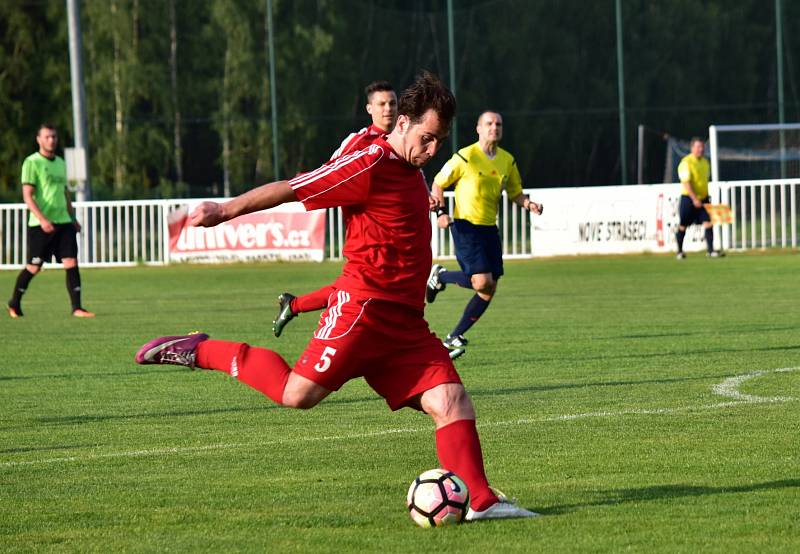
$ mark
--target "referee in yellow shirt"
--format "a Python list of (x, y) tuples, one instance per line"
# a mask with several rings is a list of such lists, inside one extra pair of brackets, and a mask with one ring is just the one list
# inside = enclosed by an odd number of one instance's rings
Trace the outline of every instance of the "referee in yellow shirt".
[(708, 184), (710, 173), (710, 163), (704, 156), (704, 141), (698, 137), (693, 137), (690, 142), (690, 153), (683, 158), (678, 167), (678, 173), (682, 188), (682, 193), (679, 206), (679, 225), (676, 237), (678, 250), (677, 259), (684, 259), (683, 244), (687, 227), (693, 224), (702, 224), (704, 228), (705, 239), (707, 244), (707, 256), (714, 258), (725, 255), (720, 251), (713, 251), (713, 227), (704, 205), (710, 203)]
[[(535, 214), (541, 214), (543, 207), (523, 194), (521, 178), (513, 156), (497, 144), (502, 139), (503, 117), (495, 111), (485, 111), (478, 117), (477, 126), (478, 141), (456, 152), (435, 177), (431, 193), (438, 205), (438, 225), (443, 228), (451, 225), (460, 271), (449, 271), (437, 264), (433, 265), (427, 286), (426, 301), (431, 304), (440, 292), (450, 283), (474, 290), (476, 294), (469, 301), (459, 322), (443, 342), (450, 351), (452, 359), (464, 353), (467, 340), (464, 335), (486, 310), (497, 288), (497, 281), (503, 274), (502, 248), (497, 223), (498, 206), (504, 189), (513, 202)], [(444, 190), (455, 185), (455, 209), (452, 223), (444, 208)]]

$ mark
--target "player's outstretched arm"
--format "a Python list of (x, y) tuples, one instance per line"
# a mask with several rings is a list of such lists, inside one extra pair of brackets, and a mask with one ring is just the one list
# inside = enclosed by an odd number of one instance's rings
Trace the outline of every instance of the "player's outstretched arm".
[(288, 182), (284, 180), (263, 185), (247, 192), (225, 203), (203, 202), (189, 214), (189, 225), (196, 226), (212, 227), (241, 215), (271, 208), (296, 199), (294, 192)]

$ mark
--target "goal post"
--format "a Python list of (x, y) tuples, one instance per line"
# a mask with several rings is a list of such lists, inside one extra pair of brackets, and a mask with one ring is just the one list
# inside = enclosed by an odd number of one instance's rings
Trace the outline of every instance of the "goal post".
[(711, 171), (710, 181), (716, 202), (730, 205), (737, 223), (722, 226), (722, 241), (725, 249), (738, 242), (737, 235), (741, 240), (741, 245), (747, 248), (748, 238), (751, 246), (771, 244), (775, 245), (778, 241), (778, 230), (781, 236), (780, 243), (786, 246), (790, 236), (792, 246), (796, 245), (797, 223), (796, 217), (800, 207), (797, 203), (797, 191), (800, 174), (800, 123), (766, 124), (709, 125), (708, 144)]
[[(762, 133), (760, 144), (754, 145), (744, 148), (740, 145), (729, 149), (735, 153), (730, 157), (740, 161), (767, 161), (776, 163), (781, 167), (780, 175), (764, 175), (760, 178), (786, 178), (786, 162), (800, 160), (800, 123), (786, 123), (782, 124), (751, 124), (729, 125), (709, 125), (709, 154), (711, 165), (711, 181), (736, 180), (734, 176), (720, 174), (720, 159), (727, 159), (724, 150), (720, 145), (720, 134), (736, 133), (751, 134)], [(786, 144), (786, 132), (791, 132), (790, 140), (791, 144)], [(764, 133), (772, 133), (772, 136), (764, 136)]]

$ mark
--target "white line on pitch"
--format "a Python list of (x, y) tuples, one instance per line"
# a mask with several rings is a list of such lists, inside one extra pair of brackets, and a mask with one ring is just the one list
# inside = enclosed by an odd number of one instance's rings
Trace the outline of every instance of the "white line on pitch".
[[(743, 382), (772, 373), (783, 373), (797, 371), (800, 367), (793, 367), (759, 371), (732, 377), (711, 387), (712, 393), (736, 399), (731, 401), (695, 406), (591, 412), (492, 422), (482, 422), (477, 425), (482, 428), (521, 425), (528, 425), (536, 423), (566, 421), (591, 418), (616, 417), (631, 415), (665, 415), (698, 411), (721, 409), (754, 404), (783, 403), (798, 400), (792, 397), (762, 397), (740, 393), (737, 389)], [(0, 467), (10, 467), (40, 464), (79, 462), (118, 458), (130, 458), (150, 456), (160, 456), (207, 451), (258, 448), (275, 445), (308, 442), (362, 439), (397, 434), (405, 434), (431, 432), (431, 427), (424, 428), (398, 428), (362, 433), (290, 438), (258, 443), (228, 443), (208, 445), (147, 449), (51, 458), (33, 460), (0, 462)]]
[(778, 402), (795, 400), (790, 397), (776, 397), (768, 398), (744, 394), (738, 391), (739, 386), (746, 381), (771, 373), (782, 373), (795, 371), (799, 369), (798, 367), (776, 369), (759, 371), (729, 378), (719, 384), (713, 386), (712, 390), (715, 394), (749, 402), (763, 402), (767, 400), (778, 401)]

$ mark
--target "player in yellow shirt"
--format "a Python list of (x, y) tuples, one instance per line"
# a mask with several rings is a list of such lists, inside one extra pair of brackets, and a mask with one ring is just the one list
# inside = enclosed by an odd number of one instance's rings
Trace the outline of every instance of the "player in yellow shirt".
[(503, 124), (502, 115), (493, 111), (485, 111), (478, 117), (477, 126), (478, 142), (464, 148), (455, 153), (434, 178), (432, 196), (438, 204), (438, 225), (443, 228), (451, 224), (450, 218), (444, 210), (444, 189), (455, 186), (455, 208), (451, 228), (456, 250), (456, 257), (462, 271), (449, 271), (437, 264), (433, 265), (427, 286), (426, 301), (431, 304), (448, 283), (475, 290), (475, 294), (469, 301), (459, 322), (444, 341), (454, 359), (462, 354), (468, 341), (463, 335), (484, 313), (495, 293), (498, 279), (503, 275), (502, 249), (497, 222), (497, 212), (503, 189), (513, 202), (535, 214), (541, 214), (543, 206), (530, 200), (522, 191), (521, 178), (513, 156), (497, 145), (502, 137)]
[(683, 244), (687, 227), (693, 224), (703, 224), (708, 257), (722, 257), (724, 253), (713, 250), (713, 227), (704, 205), (710, 203), (708, 184), (710, 173), (710, 163), (704, 156), (704, 142), (701, 138), (693, 137), (690, 143), (690, 153), (682, 159), (678, 167), (678, 173), (682, 188), (682, 194), (679, 206), (679, 225), (676, 238), (678, 248), (677, 259), (684, 259)]

